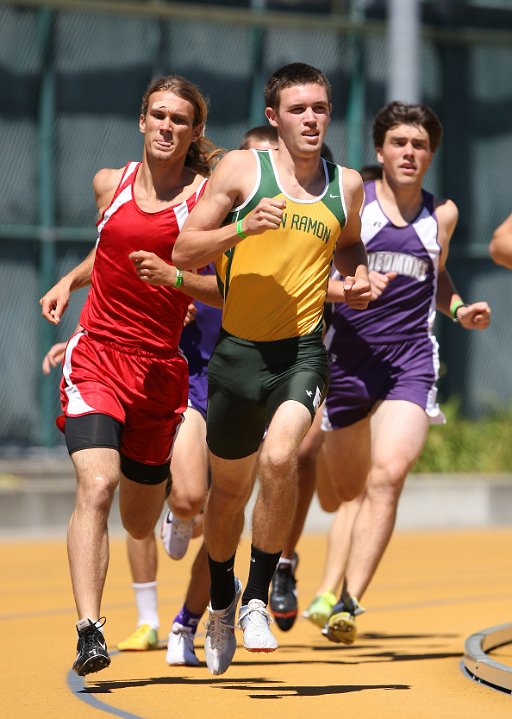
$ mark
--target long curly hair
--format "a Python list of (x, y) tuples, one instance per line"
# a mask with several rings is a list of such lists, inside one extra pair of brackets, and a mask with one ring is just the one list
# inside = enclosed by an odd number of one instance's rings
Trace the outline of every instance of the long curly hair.
[[(208, 101), (197, 86), (182, 76), (174, 75), (165, 75), (152, 80), (147, 87), (142, 98), (141, 115), (146, 116), (148, 109), (150, 96), (155, 92), (164, 91), (170, 91), (179, 97), (191, 103), (194, 110), (194, 126), (201, 124), (205, 125), (208, 113)], [(185, 165), (197, 173), (206, 177), (210, 176), (215, 165), (224, 151), (223, 148), (219, 148), (203, 134), (195, 141), (191, 143), (185, 161)]]

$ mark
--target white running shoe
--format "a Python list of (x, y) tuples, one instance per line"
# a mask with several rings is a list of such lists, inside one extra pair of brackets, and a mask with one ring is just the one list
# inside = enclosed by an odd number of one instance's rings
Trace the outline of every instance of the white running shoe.
[(186, 554), (193, 531), (194, 519), (182, 520), (177, 517), (169, 510), (166, 514), (163, 520), (160, 533), (163, 546), (166, 552), (172, 559), (179, 560)]
[(199, 666), (200, 662), (195, 653), (194, 648), (194, 635), (192, 628), (184, 626), (174, 621), (168, 637), (166, 660), (170, 666)]
[(277, 641), (270, 630), (271, 616), (267, 610), (264, 602), (258, 599), (251, 599), (247, 605), (241, 605), (238, 626), (243, 630), (243, 644), (245, 648), (252, 652), (274, 652), (278, 647)]
[(239, 580), (235, 577), (235, 597), (231, 603), (226, 609), (218, 610), (213, 610), (210, 604), (208, 607), (209, 617), (205, 625), (207, 631), (204, 646), (206, 662), (209, 670), (214, 675), (223, 674), (231, 664), (236, 648), (236, 639), (234, 633), (236, 607), (242, 592), (242, 586)]

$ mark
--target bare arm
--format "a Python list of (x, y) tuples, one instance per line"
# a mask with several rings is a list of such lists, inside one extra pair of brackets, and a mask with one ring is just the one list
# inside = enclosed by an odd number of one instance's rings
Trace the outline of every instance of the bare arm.
[[(154, 286), (175, 286), (177, 278), (177, 268), (163, 260), (154, 253), (141, 250), (131, 253), (129, 257), (141, 281), (145, 282)], [(176, 289), (206, 304), (216, 307), (223, 307), (223, 300), (219, 292), (216, 277), (212, 275), (203, 275), (183, 270), (183, 283)]]
[[(82, 288), (90, 283), (96, 252), (95, 246), (84, 260), (55, 284), (39, 301), (43, 317), (53, 324), (57, 325), (68, 306), (71, 292)], [(93, 179), (93, 189), (99, 214), (103, 212), (110, 202), (123, 173), (123, 168), (117, 170), (109, 169), (103, 169), (98, 172)]]
[[(256, 179), (256, 159), (251, 151), (244, 150), (230, 152), (219, 162), (206, 186), (205, 192), (188, 217), (176, 241), (172, 257), (177, 267), (191, 269), (203, 266), (218, 258), (225, 251), (233, 247), (244, 239), (236, 230), (236, 223), (221, 226), (228, 213), (249, 195)], [(279, 228), (285, 202), (265, 197), (252, 212), (243, 219), (242, 233), (246, 236), (260, 234), (266, 230)]]
[[(436, 308), (451, 319), (456, 318), (458, 323), (466, 329), (486, 329), (490, 322), (490, 309), (487, 303), (482, 301), (466, 305), (455, 287), (452, 279), (445, 265), (449, 254), (449, 244), (454, 232), (458, 219), (458, 211), (456, 205), (450, 200), (441, 201), (436, 208), (436, 214), (438, 222), (438, 235), (441, 248), (436, 299)], [(451, 309), (456, 308), (455, 313)]]
[(82, 288), (90, 283), (91, 276), (96, 252), (96, 247), (94, 247), (84, 260), (72, 270), (64, 276), (40, 299), (39, 304), (41, 305), (43, 317), (53, 324), (57, 325), (68, 306), (71, 292)]
[(361, 223), (360, 212), (364, 196), (364, 192), (361, 178), (357, 172), (345, 168), (343, 174), (343, 187), (347, 212), (346, 224), (338, 241), (334, 256), (334, 265), (344, 277), (343, 284), (343, 293), (345, 301), (349, 306), (355, 309), (365, 309), (371, 298), (371, 287), (368, 275), (368, 261), (365, 247), (361, 239)]
[(489, 252), (492, 259), (495, 263), (509, 269), (512, 269), (512, 214), (510, 214), (502, 224), (497, 227), (493, 234), (489, 247)]

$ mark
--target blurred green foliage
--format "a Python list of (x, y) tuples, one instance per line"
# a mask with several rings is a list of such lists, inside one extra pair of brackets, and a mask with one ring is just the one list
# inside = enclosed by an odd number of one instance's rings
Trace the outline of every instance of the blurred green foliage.
[(447, 419), (446, 425), (435, 425), (430, 428), (428, 438), (423, 452), (413, 469), (413, 473), (512, 473), (512, 409), (507, 412), (499, 413), (477, 421), (464, 418), (460, 411), (460, 402), (451, 400), (441, 407)]

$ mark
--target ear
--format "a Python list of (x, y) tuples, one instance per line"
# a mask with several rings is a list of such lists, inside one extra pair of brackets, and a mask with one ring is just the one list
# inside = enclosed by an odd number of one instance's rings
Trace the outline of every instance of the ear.
[(265, 115), (271, 126), (275, 127), (279, 126), (278, 125), (276, 118), (277, 113), (271, 107), (267, 107), (265, 110)]
[(146, 127), (145, 116), (142, 114), (140, 114), (139, 119), (139, 131), (144, 134), (145, 132)]
[(378, 163), (383, 164), (384, 160), (383, 161), (382, 149), (381, 147), (377, 147), (376, 150), (376, 155)]
[(192, 139), (193, 142), (197, 141), (203, 134), (204, 136), (204, 123), (201, 123), (193, 128)]

